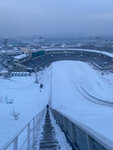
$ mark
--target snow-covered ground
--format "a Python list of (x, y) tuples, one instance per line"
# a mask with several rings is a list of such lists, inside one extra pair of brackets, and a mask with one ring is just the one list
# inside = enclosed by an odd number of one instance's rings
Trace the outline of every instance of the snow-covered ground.
[(96, 97), (106, 100), (111, 101), (113, 101), (113, 91), (112, 93), (113, 87), (113, 74), (109, 74), (101, 75), (101, 73), (93, 69), (89, 64), (78, 61), (62, 61), (53, 64), (52, 79), (52, 85), (53, 89), (52, 98), (52, 103), (54, 108), (75, 119), (87, 125), (95, 130), (101, 134), (106, 136), (108, 138), (113, 140), (113, 107), (106, 106), (102, 106), (89, 101), (84, 98), (81, 94), (78, 89), (81, 85), (89, 92)]
[[(89, 93), (93, 96), (107, 101), (113, 102), (113, 74), (107, 74), (106, 72), (103, 76), (99, 71), (93, 69), (92, 65), (78, 61), (61, 61), (53, 63), (49, 68), (47, 68), (43, 75), (42, 79), (40, 79), (40, 83), (44, 83), (44, 86), (40, 93), (40, 86), (35, 83), (35, 75), (27, 77), (11, 77), (10, 80), (4, 79), (0, 79), (0, 147), (3, 145), (21, 129), (22, 129), (27, 122), (31, 119), (41, 110), (45, 107), (47, 103), (50, 98), (51, 84), (50, 86), (51, 80), (51, 74), (52, 73), (52, 103), (53, 107), (76, 120), (77, 120), (87, 125), (108, 138), (113, 140), (113, 107), (99, 105), (87, 100), (82, 94), (81, 96), (80, 90), (81, 86)], [(20, 113), (19, 120), (15, 120), (11, 115), (13, 108)], [(14, 100), (14, 104), (6, 104), (6, 96), (9, 101), (12, 99)], [(40, 71), (38, 74), (38, 78), (41, 78), (42, 75)]]
[[(109, 83), (112, 82), (111, 79), (112, 78), (113, 80), (113, 75), (110, 79), (110, 82), (106, 79), (110, 77), (109, 75), (105, 73), (106, 76), (104, 78), (104, 75), (100, 74), (101, 73), (95, 71), (90, 65), (83, 63), (83, 64), (78, 66), (77, 72), (80, 74), (79, 77), (78, 83), (80, 87), (81, 87), (88, 93), (94, 97), (95, 97), (102, 100), (107, 101), (113, 102), (113, 85)], [(73, 71), (76, 73), (76, 70)], [(83, 75), (82, 73), (83, 71)]]
[[(48, 68), (43, 75), (43, 77), (41, 72), (38, 73), (38, 79), (40, 79), (40, 83), (42, 83), (45, 85), (44, 86), (40, 93), (40, 89), (39, 85), (41, 84), (36, 84), (35, 81), (35, 75), (34, 75), (27, 77), (11, 77), (9, 80), (0, 78), (0, 147), (8, 142), (10, 139), (12, 137), (29, 122), (32, 118), (46, 106), (50, 97), (50, 73), (50, 69), (52, 68)], [(19, 120), (14, 120), (14, 119), (11, 114), (13, 111), (14, 108), (15, 110), (15, 111), (20, 113)], [(7, 104), (6, 101), (6, 96), (9, 102), (12, 98), (14, 102), (13, 104)], [(42, 79), (41, 77), (42, 75)]]

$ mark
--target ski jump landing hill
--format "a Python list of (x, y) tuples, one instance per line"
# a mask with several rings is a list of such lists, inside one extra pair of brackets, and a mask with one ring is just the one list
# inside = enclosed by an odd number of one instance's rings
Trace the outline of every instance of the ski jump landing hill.
[[(87, 62), (93, 65), (98, 69), (102, 71), (106, 70), (113, 71), (113, 54), (110, 54), (110, 53), (91, 50), (69, 49), (71, 50), (61, 49), (51, 49), (43, 51), (43, 52), (40, 56), (34, 55), (28, 60), (21, 63), (24, 66), (32, 68), (32, 71), (34, 71), (36, 67), (38, 71), (42, 69), (42, 67), (49, 66), (51, 63), (62, 60), (71, 60)], [(57, 122), (65, 133), (67, 137), (71, 143), (74, 149), (81, 150), (113, 150), (113, 141), (107, 138), (93, 130), (87, 126), (86, 126), (80, 122), (75, 120), (66, 114), (54, 108), (50, 109), (53, 115)], [(81, 85), (81, 91), (79, 92), (84, 92), (84, 96), (88, 98), (89, 99), (91, 98), (93, 103), (95, 98), (90, 94), (82, 87), (84, 85)], [(17, 139), (20, 133), (11, 141), (14, 145), (14, 150), (17, 150)], [(27, 141), (28, 147), (27, 149), (29, 150), (30, 132), (29, 133), (30, 126), (29, 124), (25, 127), (28, 128), (28, 134)], [(87, 105), (88, 101), (84, 101), (84, 106)], [(99, 99), (96, 99), (95, 103), (97, 103)], [(34, 132), (34, 138), (35, 136), (35, 130), (33, 130)], [(61, 92), (61, 89), (59, 89), (59, 92)], [(54, 99), (56, 95), (52, 97)], [(35, 126), (35, 120), (34, 122), (34, 128)], [(89, 103), (92, 105), (94, 104)], [(101, 102), (104, 103), (104, 101)]]
[[(99, 70), (102, 71), (102, 75), (103, 73), (103, 71), (109, 70), (107, 71), (113, 72), (113, 54), (111, 53), (106, 52), (102, 51), (95, 50), (77, 49), (47, 49), (44, 51), (40, 51), (38, 52), (40, 55), (37, 56), (37, 53), (34, 53), (33, 53), (31, 58), (28, 60), (21, 63), (22, 65), (27, 67), (28, 69), (29, 67), (33, 70), (31, 71), (41, 70), (43, 67), (48, 66), (52, 63), (57, 61), (64, 60), (68, 60), (79, 61), (86, 62), (90, 63), (94, 67)], [(113, 102), (107, 101), (103, 100), (105, 99), (98, 98), (95, 96), (94, 96), (84, 89), (81, 84), (81, 86), (78, 87), (79, 92), (82, 93), (83, 96), (87, 98), (87, 100), (89, 100), (95, 103), (102, 105), (110, 106), (113, 107)]]

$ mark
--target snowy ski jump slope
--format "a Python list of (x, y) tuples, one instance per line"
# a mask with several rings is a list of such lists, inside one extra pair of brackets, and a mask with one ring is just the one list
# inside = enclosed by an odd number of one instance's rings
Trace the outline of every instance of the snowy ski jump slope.
[[(78, 61), (60, 61), (54, 63), (49, 67), (44, 70), (42, 76), (42, 72), (38, 72), (38, 76), (39, 82), (44, 84), (43, 88), (40, 93), (40, 87), (35, 82), (35, 75), (27, 77), (11, 77), (9, 80), (0, 78), (0, 137), (0, 148), (5, 144), (21, 129), (25, 126), (27, 122), (31, 120), (37, 113), (45, 107), (48, 102), (50, 98), (51, 93), (51, 72), (52, 74), (52, 102), (53, 108), (57, 109), (57, 110), (62, 112), (70, 117), (83, 123), (92, 128), (101, 134), (112, 140), (113, 140), (113, 107), (99, 105), (92, 102), (82, 95), (79, 87), (83, 86), (84, 90), (91, 94), (93, 96), (105, 100), (109, 102), (113, 102), (113, 74), (107, 74), (101, 75), (101, 73), (93, 69), (89, 64)], [(20, 113), (19, 120), (15, 121), (11, 114), (14, 107), (16, 111)], [(6, 95), (9, 99), (14, 98), (14, 104), (6, 104), (5, 99)]]
[(59, 111), (60, 111), (74, 119), (79, 121), (95, 130), (101, 134), (112, 140), (113, 140), (113, 107), (99, 105), (87, 100), (86, 99), (80, 92), (80, 85), (89, 93), (94, 96), (101, 99), (108, 101), (113, 102), (113, 74), (109, 74), (101, 75), (101, 73), (93, 69), (89, 64), (78, 61), (60, 61), (62, 62), (57, 62), (53, 64), (52, 77), (52, 88), (53, 86), (52, 93), (52, 103), (53, 107)]

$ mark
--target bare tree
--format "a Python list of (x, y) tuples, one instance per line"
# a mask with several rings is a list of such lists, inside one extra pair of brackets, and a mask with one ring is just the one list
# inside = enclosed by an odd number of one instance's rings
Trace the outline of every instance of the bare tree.
[(15, 120), (18, 120), (20, 115), (20, 113), (16, 112), (14, 108), (13, 107), (13, 111), (11, 115), (13, 116)]

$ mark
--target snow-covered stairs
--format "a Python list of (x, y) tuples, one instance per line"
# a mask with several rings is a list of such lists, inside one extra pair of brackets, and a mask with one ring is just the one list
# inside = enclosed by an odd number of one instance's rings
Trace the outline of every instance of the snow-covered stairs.
[(62, 131), (60, 127), (56, 124), (56, 122), (53, 117), (51, 112), (50, 111), (48, 107), (47, 110), (47, 111), (44, 119), (41, 126), (40, 125), (40, 130), (35, 140), (34, 150), (72, 150), (72, 148), (67, 141), (65, 135)]
[(39, 145), (40, 149), (41, 150), (56, 150), (60, 149), (60, 146), (58, 142), (55, 137), (56, 133), (55, 134), (55, 130), (53, 126), (51, 121), (49, 109), (48, 108), (45, 118), (45, 122), (43, 128), (43, 130), (41, 134), (40, 143), (40, 147)]

